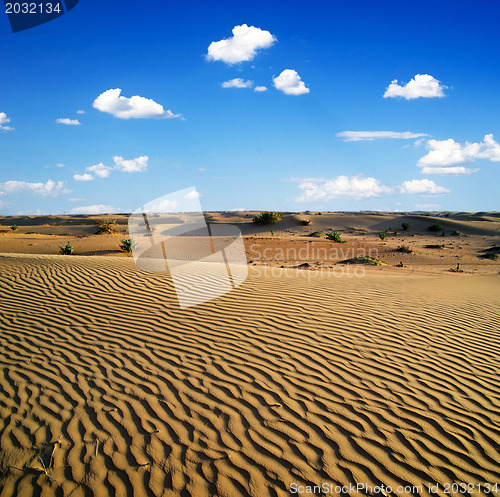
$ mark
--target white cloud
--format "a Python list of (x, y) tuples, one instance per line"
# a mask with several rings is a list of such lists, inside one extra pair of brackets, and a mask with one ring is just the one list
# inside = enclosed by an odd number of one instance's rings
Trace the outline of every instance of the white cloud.
[(76, 181), (84, 181), (82, 182), (89, 181), (93, 181), (94, 179), (95, 178), (91, 175), (86, 173), (84, 174), (74, 174), (73, 177)]
[(244, 79), (240, 78), (235, 78), (224, 82), (220, 85), (224, 88), (250, 88), (254, 85), (253, 81), (249, 80), (245, 81)]
[(309, 93), (310, 91), (305, 85), (301, 78), (295, 70), (289, 69), (284, 69), (279, 76), (273, 77), (273, 81), (275, 88), (283, 92), (288, 95), (297, 95)]
[(185, 199), (190, 200), (198, 199), (202, 197), (202, 194), (198, 192), (195, 190), (192, 191), (185, 195)]
[[(417, 162), (417, 166), (424, 168), (426, 174), (470, 174), (477, 171), (477, 169), (450, 167), (473, 162), (478, 159), (485, 159), (494, 162), (500, 162), (500, 144), (495, 141), (492, 134), (486, 135), (482, 142), (478, 142), (471, 143), (467, 142), (463, 145), (450, 138), (442, 141), (436, 140), (428, 140), (427, 147), (430, 151)], [(432, 168), (434, 171), (430, 172)]]
[(146, 170), (148, 165), (148, 156), (142, 156), (135, 159), (126, 160), (118, 156), (114, 156), (113, 158), (115, 165), (114, 169), (116, 169), (122, 172), (132, 173), (135, 172), (142, 172)]
[(263, 92), (267, 91), (267, 87), (265, 86), (256, 86), (254, 89), (255, 92)]
[(327, 181), (322, 184), (318, 184), (313, 182), (304, 182), (297, 185), (304, 193), (294, 200), (298, 201), (313, 201), (326, 200), (336, 198), (346, 198), (363, 199), (380, 196), (382, 194), (392, 192), (392, 188), (382, 185), (379, 180), (371, 177), (364, 177), (360, 175), (352, 177), (342, 176)]
[(94, 173), (98, 176), (102, 178), (104, 178), (108, 177), (113, 169), (112, 167), (106, 166), (102, 163), (99, 163), (99, 164), (86, 167), (86, 170)]
[(65, 167), (66, 166), (62, 163), (56, 163), (56, 167), (59, 168)]
[(78, 119), (60, 118), (59, 118), (55, 120), (58, 123), (68, 125), (81, 125), (81, 124)]
[(177, 212), (179, 208), (179, 202), (174, 199), (161, 198), (153, 201), (149, 203), (143, 208), (143, 212), (152, 213), (158, 213)]
[(9, 131), (14, 130), (14, 128), (10, 126), (6, 126), (5, 124), (10, 122), (11, 121), (4, 112), (0, 112), (0, 130), (3, 131)]
[(421, 194), (426, 196), (443, 195), (451, 192), (449, 190), (440, 186), (436, 185), (432, 180), (425, 179), (419, 180), (416, 179), (412, 180), (403, 182), (400, 188), (401, 193), (416, 194)]
[(202, 167), (198, 168), (198, 171), (203, 172), (207, 171), (207, 169), (205, 168), (200, 168)]
[(240, 208), (227, 209), (229, 210), (226, 212), (244, 212), (245, 210), (246, 209), (240, 207)]
[(255, 57), (257, 50), (271, 47), (276, 39), (270, 32), (256, 27), (243, 24), (244, 25), (235, 26), (232, 31), (233, 35), (232, 37), (211, 43), (208, 48), (207, 59), (216, 61), (219, 60), (229, 64), (233, 64), (251, 60)]
[(473, 168), (466, 168), (462, 166), (447, 166), (443, 167), (435, 166), (423, 166), (421, 170), (422, 174), (430, 175), (434, 174), (443, 175), (451, 175), (455, 176), (460, 175), (469, 175), (480, 170), (476, 168), (472, 169)]
[(47, 197), (54, 197), (62, 194), (71, 192), (71, 190), (66, 189), (63, 181), (56, 182), (50, 179), (43, 183), (33, 183), (21, 181), (8, 181), (0, 184), (0, 189), (1, 187), (6, 194), (24, 193), (31, 193)]
[(445, 97), (443, 90), (447, 88), (447, 87), (443, 85), (435, 78), (427, 74), (418, 74), (404, 86), (399, 85), (397, 79), (393, 80), (387, 88), (383, 98), (392, 98), (401, 97), (407, 99)]
[(121, 212), (119, 208), (109, 205), (97, 204), (93, 204), (95, 205), (77, 207), (73, 208), (68, 211), (69, 214), (99, 214), (114, 213)]
[(83, 110), (77, 110), (76, 113), (79, 114), (84, 114), (87, 112)]
[(336, 136), (344, 139), (344, 141), (371, 141), (375, 139), (410, 139), (428, 136), (427, 134), (421, 133), (404, 132), (384, 131), (346, 131), (335, 134)]
[(93, 107), (103, 112), (109, 113), (116, 117), (121, 119), (140, 118), (172, 118), (181, 117), (181, 114), (174, 114), (169, 110), (164, 110), (163, 106), (150, 99), (139, 96), (133, 96), (129, 98), (120, 95), (122, 90), (118, 88), (108, 90), (99, 95), (93, 103)]

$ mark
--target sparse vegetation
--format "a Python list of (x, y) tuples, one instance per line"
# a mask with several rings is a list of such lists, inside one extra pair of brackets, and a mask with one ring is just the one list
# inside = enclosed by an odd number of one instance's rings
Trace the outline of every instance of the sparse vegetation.
[(428, 230), (432, 232), (437, 232), (442, 231), (442, 227), (440, 223), (438, 222), (436, 222), (428, 226)]
[(385, 240), (387, 236), (387, 232), (385, 231), (383, 231), (378, 233), (379, 238), (383, 241)]
[(116, 233), (116, 221), (112, 219), (96, 219), (96, 223), (99, 228), (97, 234), (111, 234)]
[(424, 245), (425, 248), (434, 249), (443, 249), (447, 247), (444, 245), (434, 244)]
[(401, 224), (403, 231), (409, 231), (409, 230), (411, 226), (412, 225), (408, 222), (402, 222)]
[(500, 258), (500, 247), (498, 246), (494, 246), (490, 248), (483, 250), (483, 254), (479, 256), (484, 259), (495, 260), (499, 260)]
[(125, 252), (129, 253), (133, 251), (136, 248), (137, 244), (132, 238), (127, 238), (129, 239), (121, 240), (120, 249)]
[(341, 235), (339, 231), (333, 231), (325, 233), (325, 238), (326, 238), (337, 243), (344, 243), (341, 238)]
[(375, 257), (366, 256), (362, 256), (360, 257), (355, 257), (341, 261), (338, 262), (338, 264), (356, 264), (369, 265), (373, 266), (388, 265), (385, 262), (375, 258)]
[(325, 236), (325, 234), (324, 232), (316, 231), (308, 235), (310, 237), (321, 237)]
[(398, 252), (410, 254), (414, 252), (413, 251), (409, 246), (405, 245), (401, 245), (395, 250)]
[(311, 224), (311, 220), (307, 219), (308, 220), (303, 220), (301, 221), (301, 225), (305, 226), (309, 226), (307, 225)]
[(18, 226), (14, 224), (15, 225), (11, 225), (10, 228), (12, 231), (16, 231), (18, 228)]
[(322, 215), (322, 212), (318, 212), (317, 215)]
[(456, 230), (455, 230), (451, 232), (451, 236), (460, 236), (463, 234), (460, 231)]
[(59, 253), (62, 255), (71, 255), (73, 252), (73, 247), (71, 246), (69, 240), (66, 245), (62, 246), (59, 247)]
[(260, 214), (259, 215), (254, 217), (252, 221), (255, 223), (262, 224), (272, 224), (277, 222), (281, 220), (283, 216), (284, 215), (280, 212), (273, 212), (265, 211)]

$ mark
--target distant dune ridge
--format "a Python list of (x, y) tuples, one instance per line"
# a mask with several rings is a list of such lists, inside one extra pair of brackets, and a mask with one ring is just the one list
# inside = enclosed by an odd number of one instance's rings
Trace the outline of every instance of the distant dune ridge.
[(500, 286), (498, 276), (441, 275), (407, 277), (368, 275), (363, 278), (336, 278), (325, 273), (309, 281), (288, 272), (267, 277), (260, 267), (251, 268), (247, 282), (221, 298), (180, 311), (168, 274), (139, 272), (130, 258), (6, 254), (0, 255), (0, 363), (0, 496), (205, 496), (289, 497), (291, 485), (347, 484), (422, 486), (420, 495), (429, 496), (427, 484), (462, 482), (480, 484), (500, 482)]

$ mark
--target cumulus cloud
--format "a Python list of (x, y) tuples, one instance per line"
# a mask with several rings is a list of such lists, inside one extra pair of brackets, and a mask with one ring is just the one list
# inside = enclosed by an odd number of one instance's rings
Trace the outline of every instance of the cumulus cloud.
[(8, 123), (11, 121), (4, 112), (0, 112), (0, 131), (10, 131), (14, 129), (13, 127), (5, 125)]
[(267, 91), (267, 87), (265, 86), (256, 86), (254, 89), (255, 92), (263, 92)]
[(374, 197), (378, 197), (383, 194), (392, 192), (392, 188), (382, 185), (380, 181), (371, 177), (364, 177), (359, 175), (354, 177), (340, 176), (320, 184), (312, 182), (304, 182), (297, 185), (304, 193), (294, 200), (299, 201), (313, 201), (326, 200), (336, 198), (343, 198), (364, 199)]
[(277, 39), (269, 32), (256, 27), (243, 24), (244, 25), (235, 26), (232, 31), (233, 35), (232, 37), (211, 43), (208, 48), (207, 56), (207, 60), (222, 61), (228, 64), (232, 64), (252, 60), (256, 55), (258, 50), (271, 47)]
[(93, 181), (94, 179), (95, 178), (91, 175), (86, 173), (84, 174), (74, 174), (73, 177), (76, 181), (84, 181), (82, 182), (89, 181)]
[(343, 138), (343, 141), (371, 141), (377, 139), (410, 139), (428, 136), (427, 134), (421, 133), (404, 132), (382, 131), (346, 131), (335, 134), (338, 137)]
[(120, 209), (111, 205), (95, 204), (93, 205), (77, 207), (73, 208), (68, 211), (69, 214), (98, 214), (115, 213), (120, 212)]
[(175, 114), (169, 110), (165, 110), (162, 105), (158, 104), (153, 100), (136, 95), (129, 98), (120, 95), (122, 90), (118, 88), (108, 90), (99, 95), (93, 102), (93, 107), (103, 112), (111, 114), (115, 117), (122, 119), (139, 118), (164, 118), (168, 119), (181, 117), (181, 114)]
[(195, 190), (192, 191), (185, 195), (185, 199), (190, 200), (198, 199), (202, 197), (202, 194), (198, 192)]
[(288, 95), (299, 95), (309, 93), (310, 91), (305, 85), (301, 78), (295, 70), (290, 69), (286, 69), (281, 72), (279, 76), (273, 77), (273, 81), (275, 88), (283, 92)]
[(7, 194), (24, 193), (30, 193), (40, 195), (46, 197), (55, 197), (65, 193), (71, 192), (71, 190), (66, 189), (63, 181), (56, 182), (50, 179), (43, 183), (39, 182), (39, 183), (19, 181), (8, 181), (0, 184), (0, 188)]
[(118, 156), (114, 156), (113, 158), (115, 165), (114, 169), (116, 169), (122, 172), (132, 173), (135, 172), (142, 172), (146, 170), (148, 165), (148, 156), (142, 156), (135, 159), (126, 160)]
[(250, 88), (254, 85), (253, 81), (249, 80), (245, 80), (241, 78), (235, 78), (224, 82), (220, 85), (224, 88)]
[(442, 83), (430, 75), (426, 74), (418, 74), (405, 85), (399, 85), (397, 79), (393, 80), (387, 88), (383, 98), (394, 98), (399, 97), (407, 99), (444, 97), (445, 95), (444, 91), (447, 87), (441, 84)]
[(68, 125), (81, 125), (81, 124), (78, 119), (60, 118), (59, 118), (55, 120), (58, 123)]
[(482, 142), (478, 142), (461, 144), (452, 139), (442, 140), (429, 140), (427, 143), (428, 154), (419, 159), (416, 166), (423, 167), (422, 172), (426, 174), (450, 174), (454, 175), (463, 174), (470, 174), (478, 170), (462, 167), (455, 167), (458, 165), (471, 163), (479, 159), (485, 159), (494, 162), (500, 162), (500, 144), (495, 141), (492, 134), (487, 134), (484, 138)]
[(106, 166), (102, 163), (99, 163), (99, 164), (86, 167), (87, 171), (95, 173), (98, 176), (104, 178), (108, 177), (113, 169), (112, 167)]
[(87, 112), (83, 110), (77, 110), (76, 113), (79, 114), (84, 114)]
[(436, 185), (433, 180), (424, 179), (420, 180), (414, 179), (415, 180), (404, 181), (400, 188), (401, 193), (416, 194), (421, 194), (425, 196), (430, 196), (443, 195), (451, 192), (449, 190), (440, 186)]

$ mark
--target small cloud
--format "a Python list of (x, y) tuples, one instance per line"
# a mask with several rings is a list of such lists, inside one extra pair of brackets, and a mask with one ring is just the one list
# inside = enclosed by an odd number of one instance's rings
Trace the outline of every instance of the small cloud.
[[(461, 167), (448, 167), (471, 163), (479, 159), (484, 159), (494, 162), (500, 162), (500, 144), (495, 141), (492, 133), (484, 136), (483, 142), (478, 142), (461, 144), (452, 139), (442, 140), (429, 140), (427, 143), (428, 154), (419, 159), (417, 166), (424, 168), (427, 174), (470, 174), (478, 170)], [(434, 171), (430, 172), (433, 167)]]
[(111, 205), (95, 204), (93, 205), (77, 207), (73, 208), (68, 211), (67, 210), (68, 214), (98, 214), (117, 213), (121, 211), (121, 209), (117, 207)]
[(420, 172), (423, 174), (430, 175), (434, 174), (439, 175), (447, 175), (454, 176), (465, 175), (469, 175), (479, 171), (479, 168), (468, 168), (461, 166), (436, 167), (434, 166), (423, 166)]
[(268, 88), (265, 86), (257, 86), (254, 88), (254, 92), (263, 92), (267, 91)]
[(60, 118), (59, 118), (55, 120), (58, 123), (68, 125), (81, 125), (81, 124), (78, 119)]
[(198, 171), (203, 172), (207, 171), (207, 169), (205, 168), (200, 168), (202, 167), (198, 168)]
[(220, 85), (224, 88), (250, 88), (254, 85), (253, 81), (249, 80), (245, 81), (244, 79), (240, 78), (235, 78), (224, 82)]
[(192, 191), (185, 195), (185, 199), (190, 200), (198, 199), (202, 197), (202, 194), (201, 194), (195, 190)]
[(322, 177), (291, 177), (287, 178), (283, 178), (282, 181), (297, 183), (312, 182), (312, 183), (325, 182), (327, 181), (327, 179)]
[(364, 177), (360, 175), (352, 177), (339, 176), (322, 184), (311, 182), (300, 183), (298, 186), (304, 193), (294, 200), (299, 201), (313, 201), (326, 200), (336, 198), (343, 198), (364, 199), (374, 197), (378, 197), (383, 194), (393, 192), (392, 188), (382, 185), (380, 181), (371, 177)]
[(99, 163), (99, 164), (86, 167), (87, 171), (95, 173), (98, 177), (104, 178), (108, 177), (113, 169), (112, 167), (106, 166), (102, 163)]
[(129, 98), (120, 95), (122, 90), (118, 88), (108, 90), (99, 95), (93, 103), (93, 107), (103, 112), (111, 114), (115, 117), (122, 119), (139, 118), (164, 118), (168, 119), (182, 117), (181, 114), (175, 114), (168, 110), (164, 110), (163, 106), (150, 99), (139, 96), (133, 96)]
[(246, 210), (243, 208), (234, 208), (232, 209), (228, 209), (227, 213), (228, 212), (243, 212)]
[(66, 166), (65, 165), (61, 163), (56, 163), (56, 167), (58, 168), (62, 168)]
[(50, 179), (43, 183), (35, 183), (20, 181), (8, 181), (0, 184), (0, 188), (7, 194), (26, 193), (30, 193), (47, 197), (55, 197), (65, 193), (69, 193), (72, 191), (65, 188), (65, 183), (61, 181), (56, 182)]
[(349, 142), (350, 141), (371, 141), (377, 139), (409, 139), (423, 137), (429, 135), (421, 133), (405, 132), (383, 131), (346, 131), (335, 134), (336, 136), (344, 139), (343, 141)]
[(130, 173), (137, 172), (142, 172), (146, 170), (148, 165), (148, 156), (142, 156), (135, 159), (126, 160), (122, 157), (116, 156), (113, 158), (115, 165), (114, 169), (116, 169), (122, 172)]
[(425, 196), (429, 196), (442, 195), (450, 193), (450, 190), (440, 186), (436, 185), (432, 180), (425, 179), (419, 180), (416, 179), (412, 180), (403, 182), (400, 188), (401, 193), (416, 194), (421, 194)]
[(252, 60), (256, 55), (258, 50), (271, 47), (277, 39), (269, 32), (256, 27), (243, 24), (244, 25), (235, 26), (232, 31), (233, 35), (232, 37), (211, 43), (208, 48), (207, 59), (215, 61), (222, 61), (228, 64), (232, 64)]
[(299, 95), (309, 93), (310, 91), (305, 85), (301, 78), (295, 70), (289, 69), (284, 69), (279, 76), (273, 77), (273, 81), (275, 88), (279, 90), (288, 95)]
[(6, 113), (2, 112), (0, 112), (0, 131), (10, 131), (14, 130), (14, 128), (10, 126), (6, 126), (5, 124), (11, 122), (11, 119), (7, 117)]
[(405, 85), (399, 85), (397, 79), (394, 79), (387, 88), (383, 96), (385, 98), (395, 98), (399, 97), (407, 99), (426, 98), (440, 98), (446, 96), (443, 90), (448, 87), (443, 85), (439, 81), (430, 75), (426, 74), (418, 74)]
[(77, 110), (76, 113), (79, 114), (84, 114), (87, 112), (83, 110)]
[(89, 181), (93, 181), (94, 179), (95, 178), (91, 175), (86, 173), (84, 174), (74, 174), (73, 177), (76, 181), (84, 181), (82, 182)]
[(69, 198), (68, 200), (71, 202), (81, 202), (87, 200), (84, 198)]

